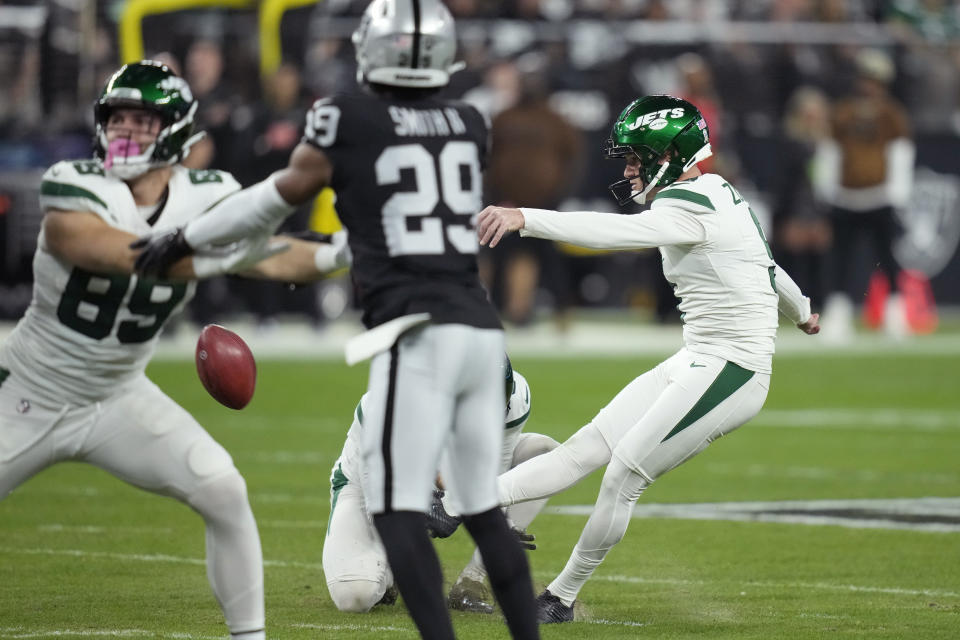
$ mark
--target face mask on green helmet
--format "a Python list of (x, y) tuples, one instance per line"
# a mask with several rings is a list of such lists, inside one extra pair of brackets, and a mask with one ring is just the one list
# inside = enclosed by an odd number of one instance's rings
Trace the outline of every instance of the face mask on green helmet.
[(634, 188), (634, 178), (626, 178), (611, 184), (609, 188), (621, 206), (633, 200), (639, 204), (645, 204), (647, 194), (653, 189), (667, 187), (698, 162), (712, 156), (707, 125), (698, 109), (688, 101), (665, 95), (655, 95), (638, 99), (626, 107), (614, 123), (605, 153), (606, 158), (633, 158), (638, 164), (639, 175), (644, 187), (638, 191)]
[[(155, 168), (172, 165), (186, 156), (190, 147), (203, 137), (203, 133), (194, 133), (194, 117), (198, 104), (194, 99), (187, 83), (167, 66), (159, 62), (146, 60), (122, 66), (109, 80), (94, 107), (96, 127), (95, 150), (96, 156), (103, 160), (106, 174), (123, 179), (131, 179)], [(113, 110), (118, 108), (143, 109), (159, 114), (161, 121), (161, 128), (154, 142), (144, 149), (128, 138), (107, 141), (107, 124)]]

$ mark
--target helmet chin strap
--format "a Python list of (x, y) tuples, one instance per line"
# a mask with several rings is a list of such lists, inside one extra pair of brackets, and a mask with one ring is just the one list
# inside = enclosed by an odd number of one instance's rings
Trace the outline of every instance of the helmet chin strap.
[(646, 202), (646, 196), (658, 183), (666, 171), (669, 166), (669, 160), (665, 160), (660, 164), (660, 169), (645, 187), (642, 191), (632, 196), (632, 198), (637, 204), (644, 205)]

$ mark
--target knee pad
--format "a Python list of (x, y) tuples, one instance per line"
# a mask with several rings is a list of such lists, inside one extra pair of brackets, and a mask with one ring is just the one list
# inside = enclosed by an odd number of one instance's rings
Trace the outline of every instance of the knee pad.
[(208, 481), (198, 487), (188, 498), (187, 503), (207, 519), (212, 518), (218, 519), (229, 518), (237, 513), (250, 511), (245, 480), (236, 469)]
[(382, 599), (385, 592), (385, 587), (384, 583), (365, 580), (357, 580), (343, 581), (335, 580), (328, 583), (328, 590), (332, 600), (339, 611), (354, 613), (363, 613), (367, 612)]
[(537, 433), (526, 433), (521, 436), (514, 450), (512, 460), (512, 466), (516, 466), (525, 461), (553, 450), (560, 444), (552, 438), (546, 435)]

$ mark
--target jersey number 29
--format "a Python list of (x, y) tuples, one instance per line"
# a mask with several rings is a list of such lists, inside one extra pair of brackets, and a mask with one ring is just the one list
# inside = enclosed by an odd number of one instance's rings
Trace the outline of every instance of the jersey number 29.
[[(393, 193), (382, 206), (382, 223), (389, 255), (439, 255), (445, 253), (445, 238), (458, 253), (476, 253), (478, 246), (476, 237), (467, 220), (462, 224), (446, 224), (439, 217), (432, 217), (441, 199), (455, 215), (471, 216), (477, 212), (481, 203), (480, 166), (476, 144), (470, 142), (453, 140), (446, 143), (436, 158), (421, 144), (405, 144), (386, 148), (375, 161), (374, 169), (378, 186), (389, 186), (400, 182), (402, 169), (413, 170), (416, 190)], [(409, 229), (408, 220), (411, 216), (421, 218), (418, 230)]]

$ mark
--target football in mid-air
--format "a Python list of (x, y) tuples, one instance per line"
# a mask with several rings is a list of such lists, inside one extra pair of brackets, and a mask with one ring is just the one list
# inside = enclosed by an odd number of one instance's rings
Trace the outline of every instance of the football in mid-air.
[(199, 336), (196, 349), (196, 365), (199, 377), (204, 387), (214, 399), (227, 407), (238, 410), (244, 408), (250, 401), (254, 393), (256, 381), (256, 364), (251, 351), (248, 346), (239, 335), (219, 325), (213, 324), (204, 327)]

